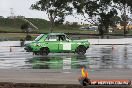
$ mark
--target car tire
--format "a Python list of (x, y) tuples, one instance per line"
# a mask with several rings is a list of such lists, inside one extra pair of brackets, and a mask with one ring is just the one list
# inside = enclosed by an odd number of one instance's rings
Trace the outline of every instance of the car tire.
[(40, 55), (47, 56), (49, 54), (49, 50), (46, 46), (44, 49), (43, 47), (40, 51)]
[(36, 55), (39, 55), (39, 52), (32, 52)]
[(78, 46), (77, 50), (76, 48), (76, 53), (79, 55), (84, 55), (85, 54), (87, 49), (85, 48), (87, 47), (80, 45), (82, 46)]
[(90, 79), (86, 78), (83, 80), (83, 84), (81, 85), (86, 86), (91, 84)]

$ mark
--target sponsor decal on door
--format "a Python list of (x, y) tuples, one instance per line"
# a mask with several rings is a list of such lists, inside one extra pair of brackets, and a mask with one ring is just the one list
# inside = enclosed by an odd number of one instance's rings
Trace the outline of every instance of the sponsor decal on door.
[(71, 43), (63, 43), (63, 50), (71, 50)]

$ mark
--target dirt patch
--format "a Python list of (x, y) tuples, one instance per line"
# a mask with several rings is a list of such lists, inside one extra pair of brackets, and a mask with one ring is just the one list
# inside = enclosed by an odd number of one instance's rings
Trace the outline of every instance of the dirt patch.
[(0, 82), (0, 88), (132, 88), (131, 86), (92, 86), (82, 87), (81, 85), (73, 84), (46, 84), (32, 83), (16, 83), (4, 82)]
[(1, 82), (0, 84), (0, 88), (82, 88), (82, 86), (81, 85), (77, 85), (73, 84), (75, 85), (71, 84), (46, 84), (32, 83), (11, 83), (5, 82)]

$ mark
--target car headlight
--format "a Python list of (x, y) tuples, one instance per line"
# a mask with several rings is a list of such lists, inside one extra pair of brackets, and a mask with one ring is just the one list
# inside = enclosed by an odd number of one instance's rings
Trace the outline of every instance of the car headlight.
[(37, 43), (36, 46), (41, 46), (41, 44), (39, 43)]

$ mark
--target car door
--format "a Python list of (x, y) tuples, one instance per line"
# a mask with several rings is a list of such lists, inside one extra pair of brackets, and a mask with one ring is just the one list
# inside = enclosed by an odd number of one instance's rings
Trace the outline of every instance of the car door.
[(48, 35), (45, 41), (45, 45), (49, 48), (50, 52), (58, 52), (59, 48), (59, 46), (58, 37), (55, 35)]
[(59, 42), (60, 40), (59, 46), (59, 50), (62, 51), (71, 51), (72, 49), (72, 47), (73, 43), (67, 39), (68, 38), (64, 35), (59, 35)]

